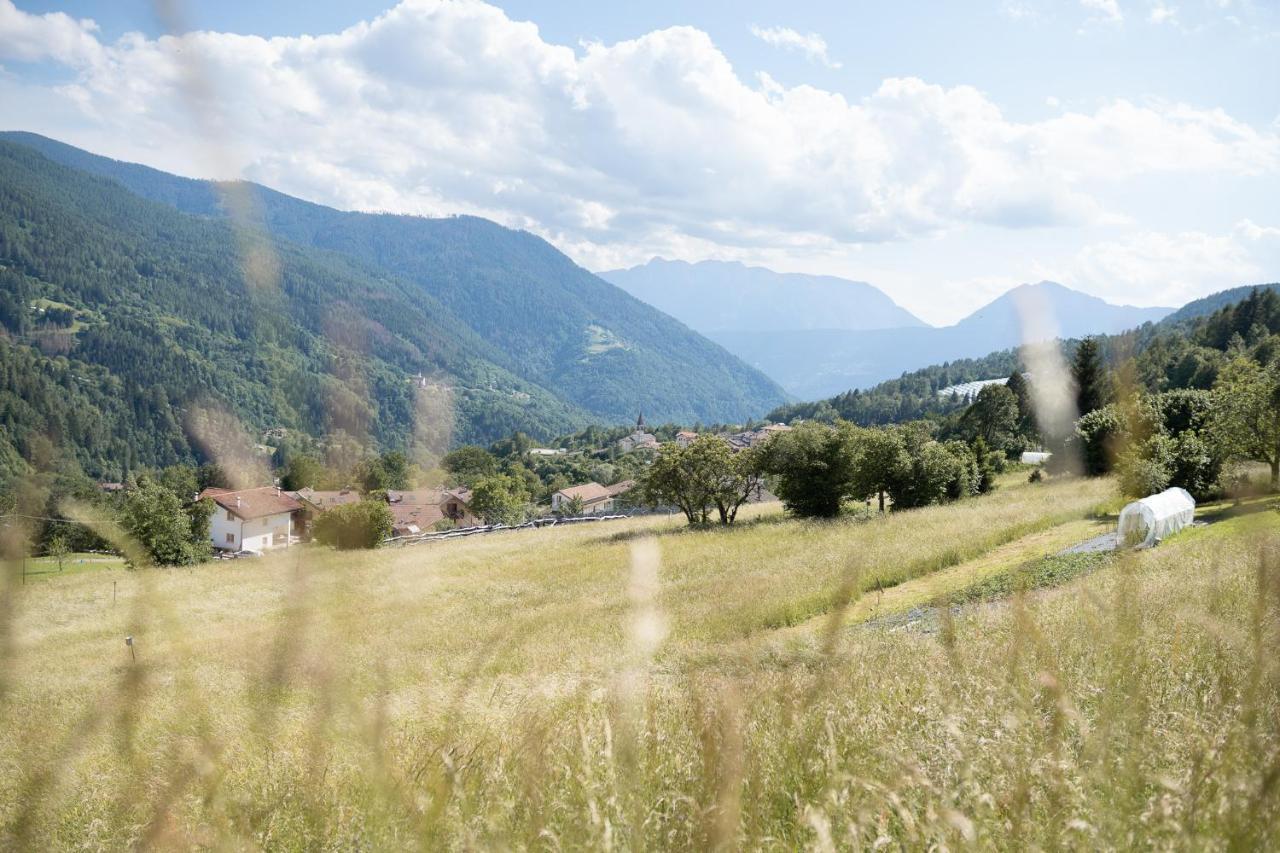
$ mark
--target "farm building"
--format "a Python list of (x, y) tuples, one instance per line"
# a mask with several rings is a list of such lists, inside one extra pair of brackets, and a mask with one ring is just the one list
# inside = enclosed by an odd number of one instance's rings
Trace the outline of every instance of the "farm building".
[(210, 523), (210, 535), (214, 548), (226, 551), (263, 551), (291, 545), (297, 540), (294, 521), (302, 506), (298, 501), (278, 488), (268, 487), (234, 490), (210, 488), (200, 494), (200, 498), (211, 498), (217, 506)]
[(584, 515), (593, 515), (607, 513), (616, 510), (619, 497), (634, 488), (635, 482), (630, 479), (611, 486), (606, 486), (593, 482), (560, 490), (552, 495), (552, 512), (559, 513), (565, 511), (568, 504), (576, 498), (582, 501)]

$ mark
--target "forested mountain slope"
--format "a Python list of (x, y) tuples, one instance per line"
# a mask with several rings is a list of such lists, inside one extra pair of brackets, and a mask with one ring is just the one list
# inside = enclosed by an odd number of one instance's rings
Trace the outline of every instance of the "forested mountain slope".
[[(578, 266), (542, 239), (469, 216), (443, 219), (344, 212), (305, 202), (253, 184), (246, 184), (269, 233), (293, 242), (337, 252), (403, 280), (447, 309), (490, 346), (487, 356), (509, 371), (539, 385), (604, 421), (618, 422), (632, 418), (640, 409), (653, 421), (728, 422), (747, 420), (782, 402), (786, 395), (777, 384), (696, 332)], [(109, 160), (33, 134), (9, 133), (3, 137), (36, 148), (57, 161), (110, 178), (137, 194), (201, 216), (222, 217), (223, 207), (218, 184), (181, 178), (141, 166)]]
[[(519, 428), (549, 435), (586, 424), (591, 416), (493, 362), (493, 348), (420, 288), (343, 256), (277, 240), (265, 256), (266, 273), (255, 287), (242, 266), (247, 244), (226, 222), (193, 217), (130, 193), (116, 183), (57, 164), (28, 148), (0, 140), (0, 425), (4, 426), (0, 466), (19, 452), (30, 459), (33, 443), (45, 437), (94, 475), (113, 476), (141, 464), (160, 465), (197, 458), (188, 421), (198, 408), (229, 411), (252, 431), (280, 425), (320, 436), (344, 433), (373, 446), (404, 448), (418, 442), (487, 441)], [(421, 372), (437, 392), (423, 411), (422, 389), (410, 378)], [(251, 254), (269, 247), (248, 245)]]

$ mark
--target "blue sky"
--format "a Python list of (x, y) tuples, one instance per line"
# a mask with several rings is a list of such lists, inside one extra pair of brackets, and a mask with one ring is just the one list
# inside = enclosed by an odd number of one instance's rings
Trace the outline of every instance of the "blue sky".
[(474, 213), (541, 234), (592, 270), (631, 265), (653, 257), (720, 258), (870, 281), (929, 322), (948, 323), (1019, 282), (1051, 278), (1119, 303), (1175, 304), (1222, 287), (1280, 277), (1280, 9), (1269, 0), (1017, 0), (767, 3), (415, 2), (303, 2), (179, 4), (176, 20), (160, 20), (149, 2), (0, 2), (0, 99), (9, 127), (42, 132), (106, 154), (196, 176), (246, 177), (329, 205), (427, 214)]

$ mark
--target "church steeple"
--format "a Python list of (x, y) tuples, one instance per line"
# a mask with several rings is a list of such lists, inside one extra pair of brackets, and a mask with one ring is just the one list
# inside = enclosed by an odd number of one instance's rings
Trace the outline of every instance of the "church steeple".
[(640, 410), (636, 425), (637, 431), (644, 431), (646, 425), (644, 419), (642, 410), (641, 412)]

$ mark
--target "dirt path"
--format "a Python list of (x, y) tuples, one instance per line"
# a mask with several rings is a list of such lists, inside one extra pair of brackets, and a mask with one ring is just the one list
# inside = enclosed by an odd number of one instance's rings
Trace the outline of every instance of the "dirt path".
[[(884, 590), (868, 592), (845, 609), (841, 627), (907, 612), (945, 595), (959, 591), (987, 578), (1010, 570), (1030, 560), (1055, 554), (1074, 545), (1093, 540), (1104, 534), (1113, 521), (1085, 519), (1070, 522), (1029, 535), (993, 549), (979, 557), (940, 571), (914, 579)], [(833, 614), (827, 613), (778, 632), (778, 639), (797, 638), (801, 636), (819, 634), (831, 630)]]

